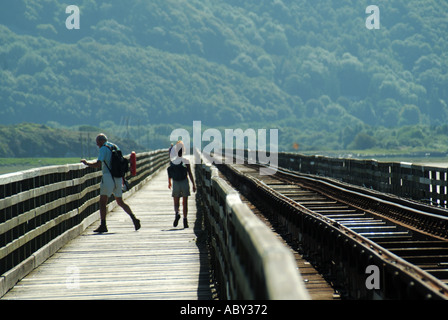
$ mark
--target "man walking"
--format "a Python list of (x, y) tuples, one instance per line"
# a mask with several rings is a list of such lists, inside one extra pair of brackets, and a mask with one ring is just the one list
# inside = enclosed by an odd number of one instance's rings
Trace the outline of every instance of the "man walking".
[(134, 224), (135, 230), (137, 230), (141, 228), (140, 220), (136, 218), (131, 209), (122, 199), (122, 178), (117, 178), (113, 177), (110, 171), (111, 165), (112, 152), (110, 148), (114, 146), (112, 143), (108, 142), (106, 135), (100, 133), (96, 138), (96, 143), (99, 148), (99, 155), (97, 160), (88, 161), (84, 159), (81, 160), (82, 163), (90, 167), (97, 168), (102, 168), (102, 178), (100, 186), (100, 212), (101, 224), (94, 232), (102, 233), (108, 231), (106, 224), (107, 204), (109, 197), (113, 194), (117, 203), (131, 218)]

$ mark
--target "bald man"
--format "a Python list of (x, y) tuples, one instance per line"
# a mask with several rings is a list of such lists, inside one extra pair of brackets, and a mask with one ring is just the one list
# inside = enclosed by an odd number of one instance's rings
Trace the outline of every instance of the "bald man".
[(111, 166), (112, 151), (109, 149), (115, 145), (109, 142), (105, 134), (99, 134), (96, 138), (96, 143), (99, 148), (99, 155), (97, 160), (88, 161), (82, 158), (81, 162), (86, 165), (93, 168), (102, 168), (102, 174), (103, 174), (100, 186), (100, 211), (101, 225), (93, 232), (101, 233), (108, 232), (106, 223), (107, 207), (108, 198), (113, 194), (117, 203), (131, 218), (134, 224), (135, 230), (137, 230), (141, 228), (140, 220), (136, 218), (131, 209), (122, 199), (122, 178), (113, 177), (109, 169)]

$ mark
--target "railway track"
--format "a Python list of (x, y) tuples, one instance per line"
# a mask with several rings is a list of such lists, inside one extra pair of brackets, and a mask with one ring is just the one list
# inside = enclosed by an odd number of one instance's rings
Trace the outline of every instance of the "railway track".
[(338, 182), (330, 179), (300, 174), (280, 169), (275, 175), (260, 176), (258, 165), (235, 165), (218, 165), (219, 170), (258, 211), (262, 213), (290, 245), (307, 259), (344, 299), (448, 299), (448, 211), (438, 208)]

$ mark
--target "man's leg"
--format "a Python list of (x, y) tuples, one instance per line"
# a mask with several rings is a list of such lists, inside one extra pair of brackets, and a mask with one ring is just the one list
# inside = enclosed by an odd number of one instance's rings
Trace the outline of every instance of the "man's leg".
[(101, 222), (100, 226), (93, 232), (99, 232), (99, 233), (108, 231), (107, 229), (106, 222), (107, 208), (108, 196), (106, 195), (100, 195), (99, 206), (100, 204), (100, 216)]
[(107, 195), (100, 195), (100, 216), (101, 220), (106, 220), (107, 211), (107, 207), (108, 197)]
[(179, 219), (180, 219), (179, 211), (180, 203), (180, 198), (178, 197), (173, 197), (174, 205), (175, 215), (175, 219), (173, 223), (173, 227), (177, 227)]
[(123, 200), (122, 197), (115, 197), (115, 199), (117, 203), (131, 218), (134, 224), (136, 230), (140, 229), (141, 225), (140, 224), (140, 220), (136, 218), (131, 209)]
[(183, 220), (184, 228), (188, 228), (187, 216), (188, 214), (188, 197), (183, 197)]

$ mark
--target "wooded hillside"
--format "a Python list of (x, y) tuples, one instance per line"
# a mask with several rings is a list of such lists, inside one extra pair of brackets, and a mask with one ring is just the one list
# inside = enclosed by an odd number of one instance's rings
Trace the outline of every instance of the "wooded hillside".
[(67, 128), (88, 125), (111, 129), (127, 126), (131, 137), (144, 146), (154, 149), (167, 146), (170, 131), (180, 126), (191, 128), (193, 119), (202, 121), (204, 127), (229, 128), (278, 128), (280, 150), (292, 151), (294, 142), (299, 145), (299, 150), (350, 149), (380, 148), (393, 150), (407, 148), (447, 149), (448, 89), (448, 5), (446, 1), (424, 0), (376, 1), (380, 11), (380, 29), (369, 30), (366, 26), (366, 8), (371, 2), (354, 0), (335, 1), (287, 0), (260, 1), (256, 0), (136, 0), (130, 1), (108, 0), (79, 0), (80, 29), (66, 29), (67, 5), (57, 0), (3, 0), (0, 5), (0, 124), (8, 125), (29, 122)]

